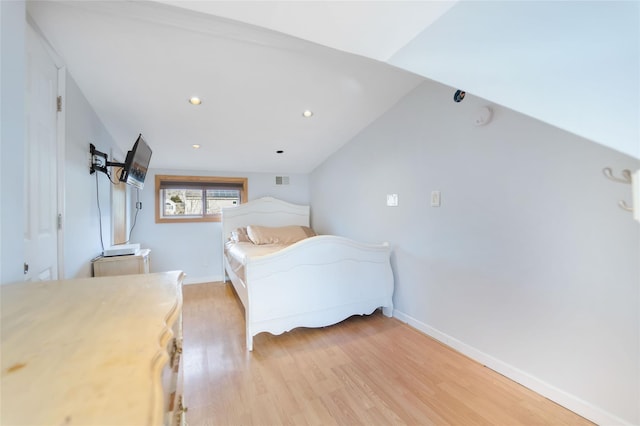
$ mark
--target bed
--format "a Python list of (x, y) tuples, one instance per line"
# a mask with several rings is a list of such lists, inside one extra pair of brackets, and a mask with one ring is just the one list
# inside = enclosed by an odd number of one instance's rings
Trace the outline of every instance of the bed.
[[(342, 237), (327, 235), (310, 236), (293, 243), (258, 239), (258, 243), (244, 241), (244, 232), (248, 229), (267, 231), (261, 237), (284, 227), (293, 228), (299, 227), (309, 234), (309, 206), (294, 205), (271, 197), (266, 197), (236, 206), (222, 209), (223, 276), (227, 275), (244, 307), (246, 328), (246, 346), (248, 351), (253, 351), (253, 336), (263, 332), (278, 335), (298, 327), (323, 327), (337, 323), (353, 315), (368, 315), (381, 308), (385, 316), (392, 317), (394, 283), (390, 262), (390, 248), (388, 244), (366, 244)], [(242, 245), (254, 250), (248, 252), (241, 250)], [(244, 255), (232, 256), (239, 249)], [(267, 245), (279, 246), (275, 250)]]

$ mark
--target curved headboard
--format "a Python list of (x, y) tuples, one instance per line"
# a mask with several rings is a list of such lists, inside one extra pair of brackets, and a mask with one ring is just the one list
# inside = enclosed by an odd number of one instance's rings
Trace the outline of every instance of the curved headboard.
[(250, 225), (255, 225), (275, 227), (293, 225), (309, 226), (310, 222), (309, 215), (310, 210), (309, 206), (296, 205), (277, 199), (270, 197), (265, 197), (232, 207), (227, 207), (222, 209), (222, 235), (223, 243), (228, 239), (232, 231), (239, 227), (244, 227)]

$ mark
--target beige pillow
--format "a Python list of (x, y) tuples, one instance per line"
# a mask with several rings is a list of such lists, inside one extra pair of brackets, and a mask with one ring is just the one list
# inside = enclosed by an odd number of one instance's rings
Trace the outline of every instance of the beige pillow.
[(237, 228), (233, 231), (231, 233), (231, 238), (230, 236), (231, 241), (236, 242), (251, 242), (247, 233), (247, 228), (245, 227), (240, 227), (242, 228)]
[(301, 227), (304, 231), (306, 233), (307, 237), (312, 237), (317, 235), (317, 234), (312, 228), (305, 226), (301, 226)]
[(310, 228), (305, 226), (298, 226), (270, 227), (251, 225), (247, 227), (247, 233), (250, 240), (255, 244), (291, 244), (317, 234)]

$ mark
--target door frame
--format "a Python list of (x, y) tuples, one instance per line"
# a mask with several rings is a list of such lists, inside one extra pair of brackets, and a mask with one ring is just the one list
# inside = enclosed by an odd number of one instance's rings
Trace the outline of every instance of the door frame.
[(57, 69), (57, 95), (61, 100), (61, 108), (56, 114), (56, 158), (55, 162), (56, 178), (56, 187), (57, 241), (57, 260), (58, 276), (56, 279), (61, 280), (65, 278), (64, 267), (64, 246), (65, 214), (65, 196), (66, 189), (64, 172), (66, 159), (65, 155), (66, 139), (66, 67), (61, 57), (49, 42), (29, 14), (27, 13), (26, 19), (27, 23), (36, 34)]
[(66, 67), (60, 66), (55, 62), (58, 69), (58, 95), (61, 100), (61, 111), (57, 112), (57, 174), (57, 209), (58, 219), (57, 240), (58, 246), (57, 250), (58, 270), (58, 279), (61, 280), (65, 278), (64, 263), (64, 249), (65, 211), (65, 198), (66, 192), (65, 177), (64, 173), (65, 169), (66, 123)]

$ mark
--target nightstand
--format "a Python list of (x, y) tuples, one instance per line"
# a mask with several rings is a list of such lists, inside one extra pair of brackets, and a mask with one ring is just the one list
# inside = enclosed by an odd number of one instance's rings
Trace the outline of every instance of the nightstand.
[(139, 274), (149, 273), (149, 261), (150, 249), (141, 249), (138, 254), (132, 255), (105, 257), (99, 257), (93, 261), (93, 277), (124, 275)]

